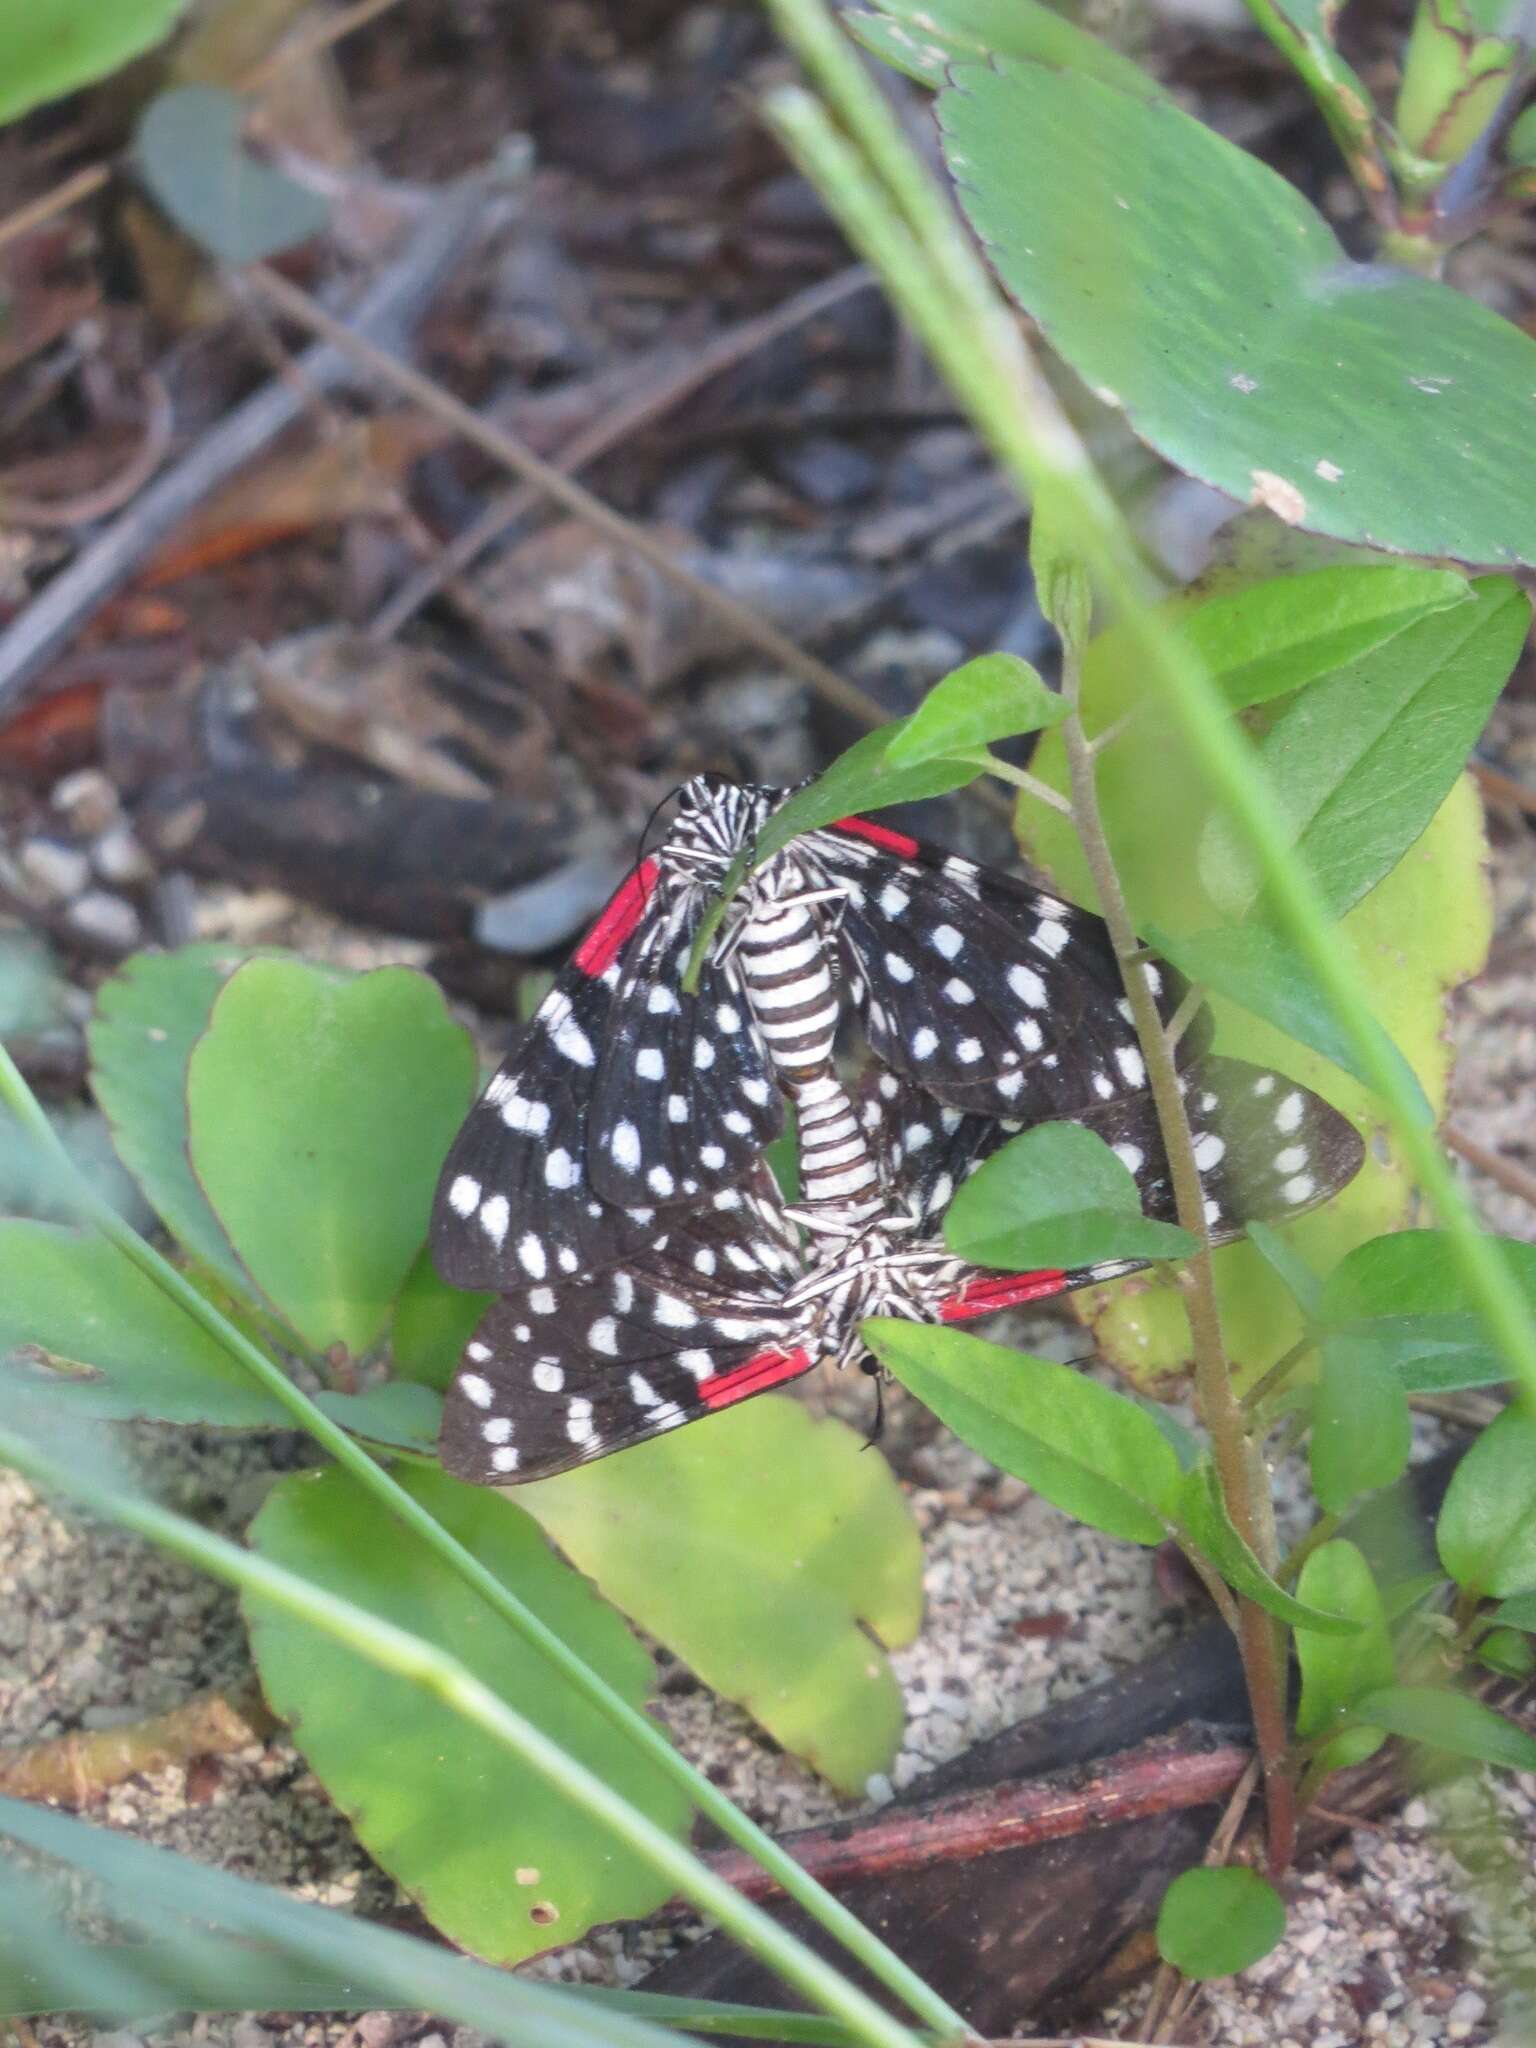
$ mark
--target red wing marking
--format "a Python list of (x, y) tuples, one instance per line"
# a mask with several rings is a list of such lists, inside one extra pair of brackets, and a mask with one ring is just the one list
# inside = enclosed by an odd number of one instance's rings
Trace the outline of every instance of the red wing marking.
[(916, 857), (920, 850), (919, 841), (855, 815), (836, 821), (832, 828), (861, 838), (878, 847), (908, 859)]
[(648, 859), (629, 875), (611, 899), (573, 955), (573, 962), (580, 971), (594, 978), (599, 977), (611, 965), (641, 919), (658, 871), (655, 859)]
[(801, 1347), (792, 1352), (770, 1351), (759, 1354), (728, 1373), (718, 1374), (699, 1383), (698, 1396), (711, 1411), (718, 1410), (797, 1377), (809, 1370), (814, 1361), (809, 1353)]
[(1053, 1296), (1063, 1291), (1066, 1273), (1058, 1270), (995, 1276), (987, 1279), (970, 1281), (941, 1305), (940, 1319), (946, 1323), (968, 1320), (1033, 1301)]

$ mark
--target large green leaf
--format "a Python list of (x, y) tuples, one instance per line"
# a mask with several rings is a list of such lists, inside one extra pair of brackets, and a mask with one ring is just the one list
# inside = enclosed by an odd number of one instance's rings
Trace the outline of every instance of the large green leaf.
[(1132, 96), (1081, 72), (999, 58), (988, 66), (960, 63), (937, 103), (947, 156), (966, 210), (1005, 283), (1079, 377), (1124, 412), (1134, 431), (1182, 470), (1316, 531), (1393, 550), (1487, 564), (1536, 562), (1536, 505), (1524, 460), (1536, 422), (1536, 342), (1471, 298), (1423, 278), (1351, 263), (1322, 217), (1282, 177), (1173, 104)]
[[(489, 1961), (508, 1964), (581, 1936), (594, 1923), (647, 1913), (665, 1898), (669, 1886), (642, 1859), (457, 1714), (403, 1679), (370, 1666), (309, 1626), (248, 1597), (246, 1608), (263, 1689), (316, 1774), (350, 1817), (365, 1846), (452, 1941)], [(686, 1799), (525, 1643), (346, 1474), (336, 1469), (288, 1477), (269, 1495), (250, 1532), (258, 1552), (449, 1651), (516, 1709), (664, 1828), (682, 1836), (690, 1821)], [(619, 1693), (638, 1707), (650, 1691), (654, 1675), (648, 1655), (581, 1576), (552, 1555), (535, 1522), (497, 1493), (462, 1485), (441, 1473), (404, 1468), (399, 1481)]]
[(1049, 1123), (1019, 1134), (987, 1159), (958, 1189), (945, 1217), (945, 1241), (954, 1252), (976, 1263), (1016, 1271), (1077, 1267), (1118, 1258), (1179, 1259), (1196, 1250), (1194, 1237), (1178, 1227), (1146, 1218), (1141, 1212), (1139, 1191), (1132, 1173), (1101, 1138), (1078, 1124)]
[[(1295, 1640), (1301, 1675), (1301, 1691), (1296, 1716), (1297, 1735), (1313, 1740), (1344, 1721), (1352, 1704), (1362, 1693), (1393, 1684), (1396, 1675), (1392, 1641), (1381, 1596), (1365, 1557), (1351, 1541), (1336, 1539), (1321, 1546), (1305, 1563), (1297, 1583), (1297, 1596), (1312, 1605), (1348, 1616), (1360, 1624), (1360, 1632), (1347, 1639), (1313, 1630), (1298, 1630)], [(1342, 1732), (1319, 1751), (1317, 1762), (1332, 1770), (1363, 1761), (1380, 1746), (1382, 1738), (1375, 1730), (1355, 1728)]]
[(740, 1703), (785, 1748), (803, 1757), (844, 1793), (861, 1794), (870, 1775), (889, 1766), (903, 1727), (901, 1694), (883, 1651), (910, 1642), (922, 1618), (922, 1555), (917, 1532), (888, 1466), (839, 1422), (815, 1420), (793, 1400), (756, 1400), (700, 1429), (676, 1432), (596, 1465), (518, 1489), (517, 1500), (614, 1604), (675, 1653), (713, 1690)]
[(234, 1362), (223, 1348), (106, 1239), (38, 1222), (0, 1220), (0, 1359), (28, 1363), (47, 1385), (49, 1402), (61, 1413), (115, 1420), (142, 1418), (228, 1427), (278, 1427), (290, 1421), (287, 1411)]
[(1469, 1448), (1454, 1472), (1437, 1522), (1437, 1542), (1442, 1564), (1464, 1590), (1483, 1596), (1508, 1596), (1536, 1589), (1536, 1424), (1522, 1407), (1507, 1409)]
[(465, 1291), (451, 1287), (437, 1275), (429, 1248), (424, 1247), (411, 1267), (396, 1302), (390, 1334), (391, 1354), (397, 1374), (445, 1393), (476, 1325), (496, 1297), (492, 1294)]
[(918, 82), (935, 88), (946, 82), (950, 64), (1000, 54), (1080, 69), (1125, 91), (1159, 99), (1164, 91), (1158, 82), (1115, 48), (1081, 29), (1064, 14), (1038, 0), (881, 0), (880, 12), (853, 11), (842, 16), (852, 34), (872, 52)]
[[(1344, 1325), (1362, 1319), (1413, 1315), (1440, 1316), (1473, 1312), (1473, 1302), (1449, 1235), (1435, 1230), (1405, 1230), (1369, 1240), (1350, 1251), (1329, 1274), (1322, 1294), (1322, 1316), (1329, 1324)], [(1524, 1295), (1531, 1313), (1536, 1317), (1536, 1245), (1502, 1238), (1497, 1241), (1509, 1274)]]
[(71, 92), (113, 72), (150, 49), (168, 35), (188, 0), (18, 0), (0, 8), (0, 123), (11, 121), (32, 107)]
[[(1510, 579), (1482, 578), (1472, 585), (1472, 602), (1421, 619), (1369, 657), (1351, 663), (1295, 695), (1263, 737), (1258, 750), (1271, 788), (1288, 821), (1292, 842), (1311, 870), (1333, 915), (1343, 915), (1392, 868), (1423, 831), (1455, 782), (1523, 645), (1530, 623), (1530, 601)], [(1233, 915), (1247, 910), (1258, 881), (1227, 820), (1218, 815), (1208, 826), (1200, 853), (1207, 889)]]
[(864, 1337), (883, 1365), (960, 1437), (1002, 1469), (1018, 1477), (1065, 1512), (1109, 1534), (1143, 1544), (1161, 1543), (1180, 1490), (1180, 1466), (1175, 1448), (1142, 1407), (1076, 1371), (951, 1330), (894, 1319), (871, 1319), (863, 1325)]
[(414, 970), (386, 968), (352, 978), (288, 960), (256, 960), (239, 969), (220, 996), (188, 1068), (190, 1150), (194, 1171), (244, 1265), (265, 1296), (316, 1352), (338, 1343), (357, 1354), (376, 1342), (426, 1233), (436, 1175), (477, 1083), (476, 1057), (468, 1034), (451, 1019), (437, 986)]
[(196, 1178), (187, 1155), (186, 1076), (192, 1050), (227, 979), (250, 955), (229, 945), (201, 943), (163, 954), (137, 953), (101, 985), (88, 1029), (92, 1090), (110, 1125), (116, 1150), (160, 1218), (188, 1251), (232, 1288), (243, 1289), (249, 1284)]

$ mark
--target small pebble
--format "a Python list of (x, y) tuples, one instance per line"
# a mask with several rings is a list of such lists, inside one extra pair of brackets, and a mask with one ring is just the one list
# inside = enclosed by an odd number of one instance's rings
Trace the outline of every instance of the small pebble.
[(138, 913), (126, 899), (95, 888), (82, 894), (68, 907), (67, 920), (70, 926), (83, 937), (107, 947), (120, 950), (130, 950), (141, 942), (142, 926)]
[(91, 859), (98, 875), (104, 880), (118, 886), (128, 886), (148, 881), (154, 872), (153, 865), (140, 842), (126, 823), (119, 821), (111, 825), (96, 838), (91, 850)]
[(79, 895), (91, 878), (86, 854), (78, 848), (55, 840), (39, 838), (27, 841), (20, 850), (19, 864), (25, 878), (50, 899), (62, 902)]
[(103, 832), (117, 820), (120, 808), (117, 792), (111, 781), (98, 769), (83, 768), (61, 778), (51, 789), (50, 803), (81, 836), (90, 837)]

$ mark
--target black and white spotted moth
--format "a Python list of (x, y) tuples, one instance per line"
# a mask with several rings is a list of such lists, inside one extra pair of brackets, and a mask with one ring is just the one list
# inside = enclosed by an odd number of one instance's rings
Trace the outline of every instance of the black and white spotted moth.
[[(979, 1271), (946, 1250), (939, 1227), (954, 1186), (1012, 1133), (1049, 1119), (1077, 1120), (1107, 1139), (1137, 1180), (1148, 1215), (1172, 1219), (1166, 1160), (1113, 954), (1101, 921), (1030, 886), (856, 817), (801, 837), (755, 872), (733, 903), (691, 995), (682, 980), (699, 923), (731, 863), (786, 793), (699, 778), (685, 787), (673, 828), (616, 893), (466, 1122), (443, 1169), (432, 1225), (433, 1256), (447, 1281), (501, 1295), (474, 1333), (447, 1401), (441, 1447), (448, 1468), (466, 1479), (502, 1484), (540, 1477), (643, 1440), (796, 1377), (824, 1356), (842, 1365), (859, 1354), (858, 1325), (869, 1314), (961, 1321), (1129, 1271), (1126, 1265), (1015, 1275)], [(1363, 1150), (1353, 1126), (1316, 1096), (1267, 1071), (1207, 1056), (1200, 1019), (1178, 1044), (1210, 1231), (1219, 1243), (1257, 1217), (1284, 1219), (1328, 1198), (1358, 1170)], [(861, 1105), (849, 1098), (832, 1055), (845, 1006), (857, 1015), (880, 1077)], [(797, 1112), (802, 1197), (786, 1208), (761, 1160), (789, 1101)], [(1149, 969), (1165, 1017), (1184, 994), (1171, 970)]]

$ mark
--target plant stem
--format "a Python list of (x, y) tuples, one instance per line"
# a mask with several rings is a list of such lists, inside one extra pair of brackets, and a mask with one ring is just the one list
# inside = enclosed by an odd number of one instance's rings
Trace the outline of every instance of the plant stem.
[(1299, 27), (1295, 11), (1274, 4), (1274, 0), (1246, 0), (1257, 24), (1293, 66), (1314, 98), (1379, 229), (1386, 235), (1396, 227), (1397, 203), (1393, 181), (1377, 129), (1373, 105), (1365, 86), (1322, 29), (1308, 30)]
[(688, 1762), (650, 1718), (635, 1710), (296, 1385), (289, 1376), (99, 1197), (72, 1162), (5, 1048), (0, 1044), (0, 1099), (57, 1172), (59, 1184), (82, 1214), (284, 1406), (304, 1429), (482, 1599), (665, 1775), (682, 1785), (698, 1808), (731, 1840), (752, 1855), (815, 1920), (943, 2039), (963, 2037), (965, 2022), (859, 1920), (806, 1874), (788, 1853)]
[[(1071, 814), (1071, 804), (1061, 793), (1026, 771), (988, 752), (975, 757), (978, 768), (1015, 787), (1037, 801), (1066, 815)], [(969, 755), (961, 754), (957, 759), (971, 759)]]
[(1303, 1334), (1289, 1349), (1248, 1388), (1241, 1398), (1240, 1405), (1246, 1415), (1251, 1415), (1267, 1397), (1280, 1389), (1297, 1366), (1315, 1346), (1317, 1339), (1313, 1332)]
[[(1218, 1483), (1232, 1526), (1263, 1564), (1269, 1568), (1268, 1517), (1259, 1511), (1242, 1409), (1235, 1395), (1220, 1326), (1201, 1180), (1178, 1072), (1110, 848), (1097, 796), (1093, 759), (1080, 715), (1080, 650), (1063, 645), (1063, 691), (1070, 708), (1061, 728), (1071, 789), (1073, 822), (1122, 974), (1168, 1159), (1178, 1222), (1197, 1239), (1198, 1248), (1181, 1275), (1192, 1340), (1196, 1403), (1211, 1440)], [(1282, 1872), (1290, 1860), (1295, 1838), (1294, 1790), (1288, 1767), (1284, 1668), (1277, 1625), (1257, 1604), (1237, 1596), (1237, 1634), (1253, 1715), (1265, 1790), (1271, 1871)]]
[(823, 2010), (847, 2023), (870, 2048), (915, 2048), (914, 2036), (835, 1970), (713, 1872), (690, 1850), (508, 1705), (459, 1660), (418, 1636), (262, 1557), (148, 1501), (83, 1482), (78, 1470), (37, 1450), (26, 1438), (0, 1427), (0, 1456), (35, 1482), (66, 1493), (218, 1579), (321, 1630), (372, 1664), (416, 1684), (539, 1773), (675, 1884), (699, 1910), (711, 1916)]
[(1340, 1527), (1342, 1518), (1337, 1512), (1322, 1514), (1280, 1564), (1275, 1573), (1276, 1580), (1283, 1585), (1289, 1585), (1295, 1581), (1308, 1560), (1315, 1552), (1334, 1537)]

